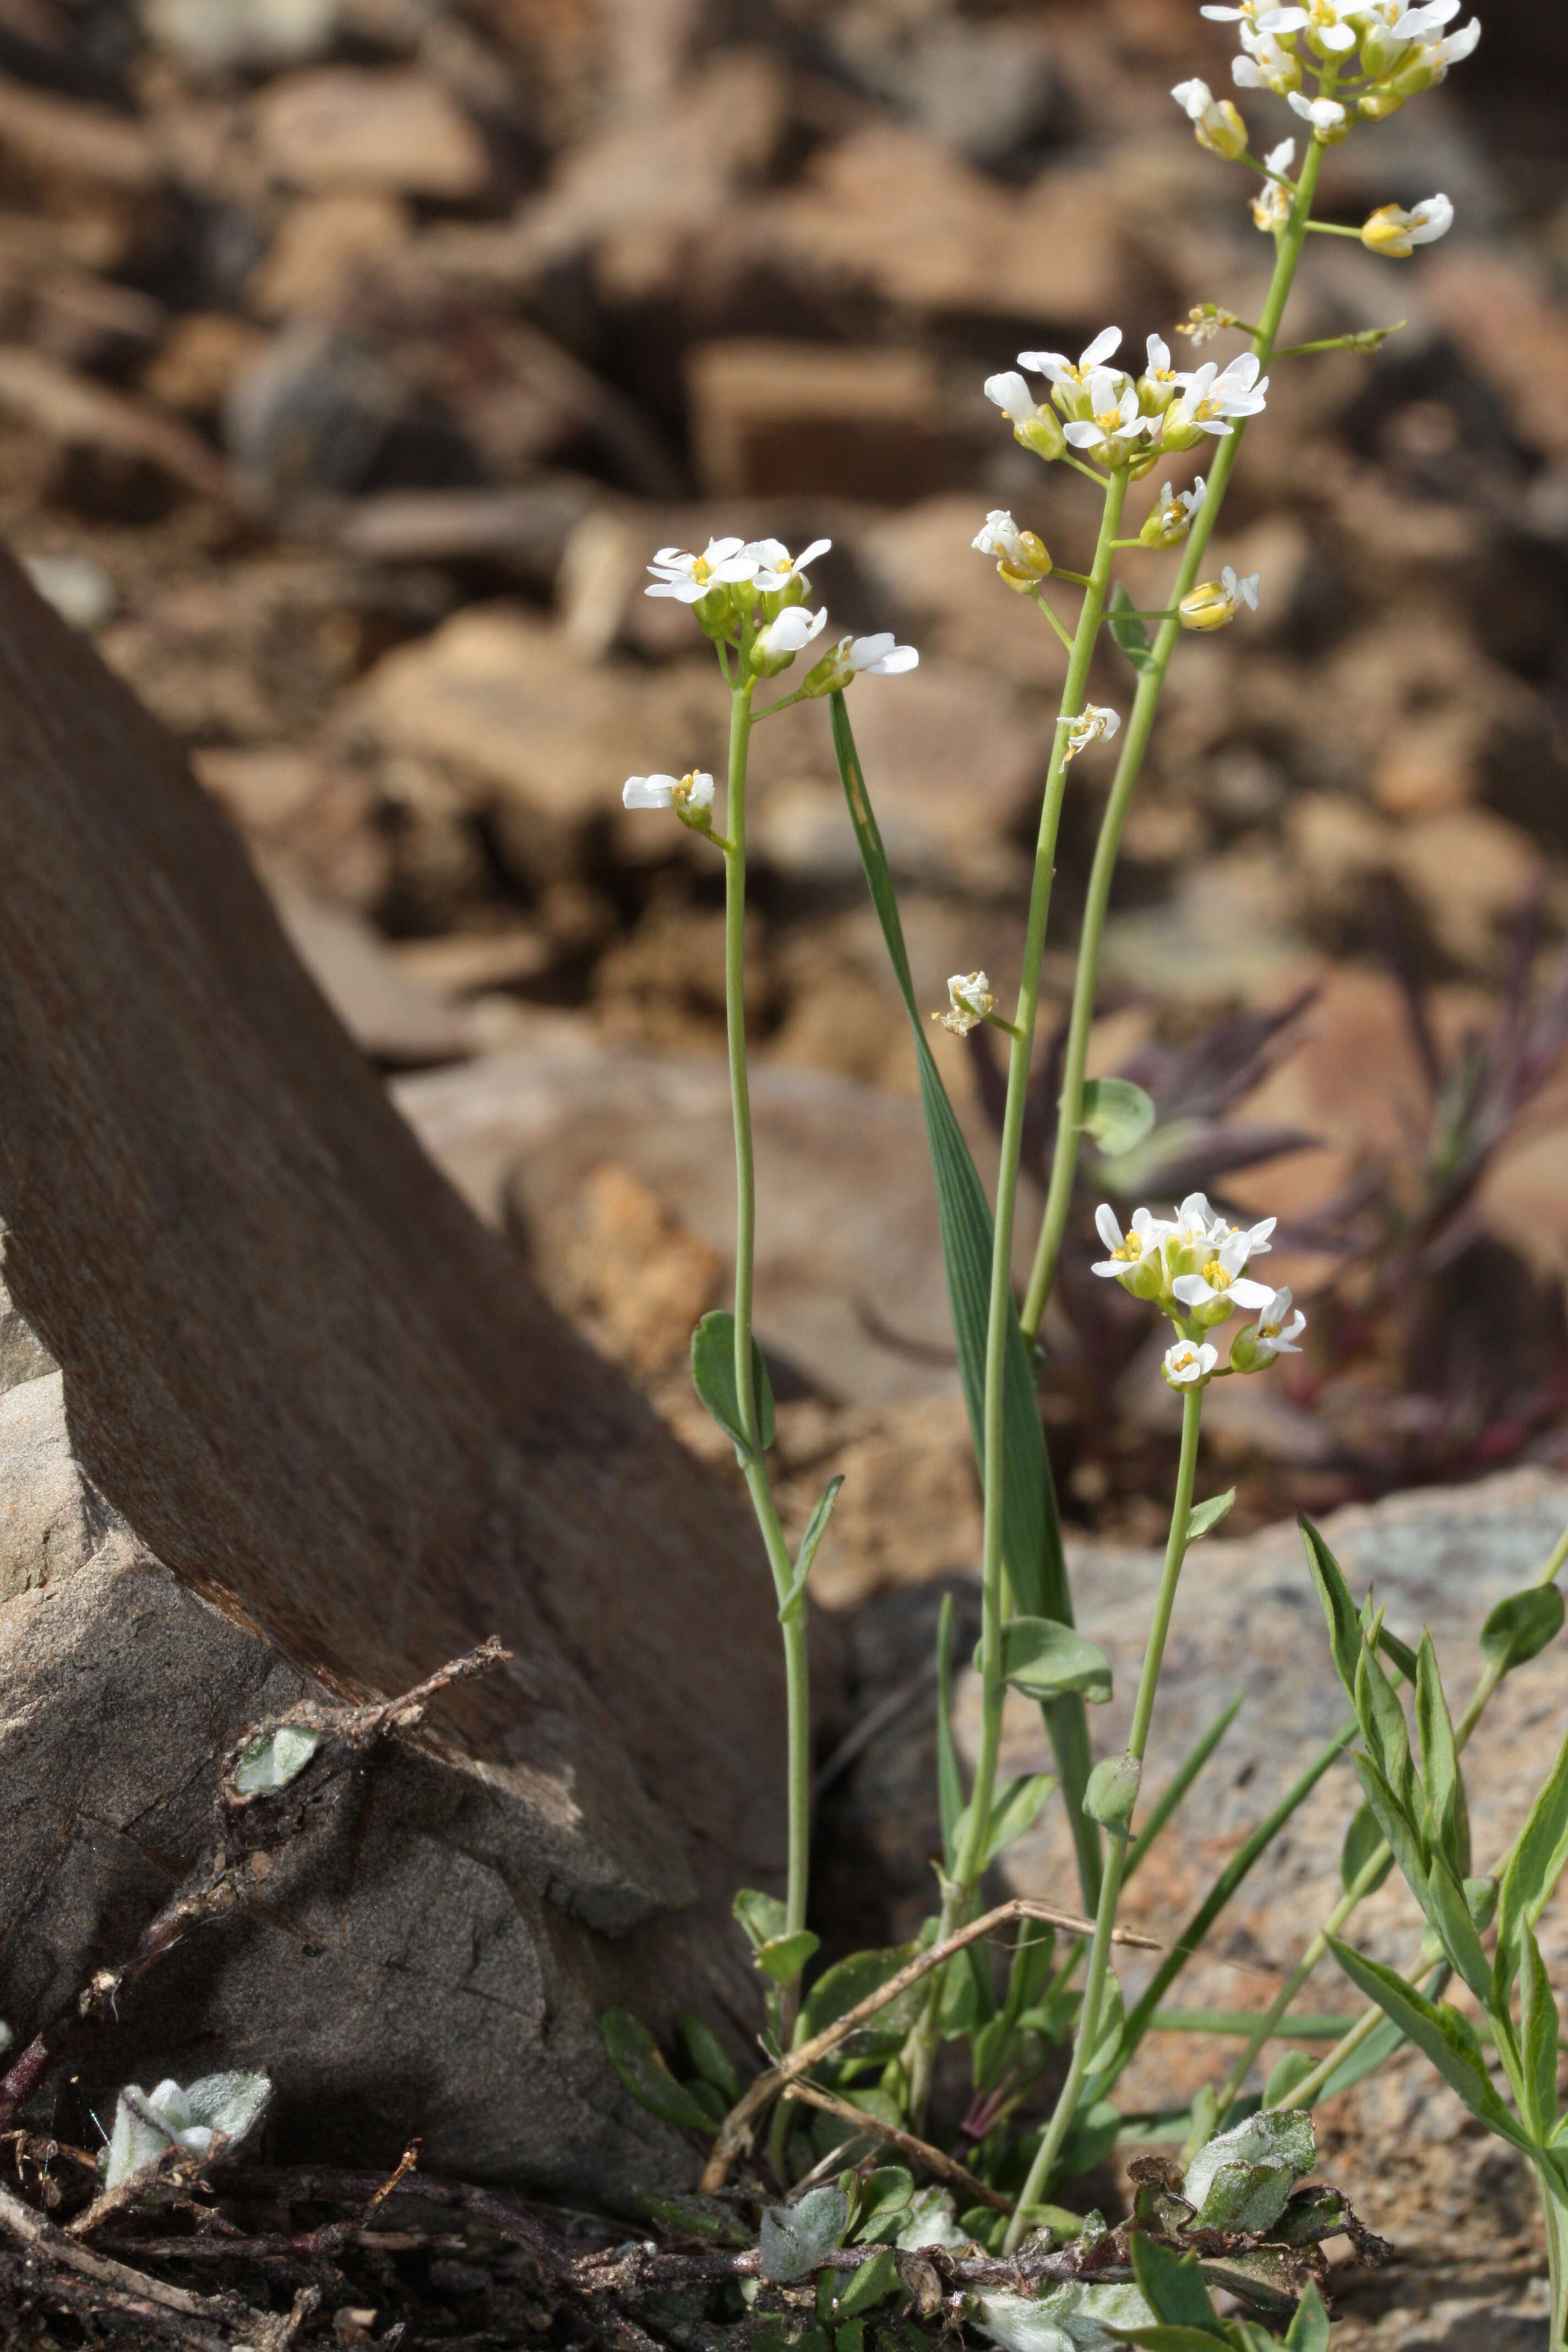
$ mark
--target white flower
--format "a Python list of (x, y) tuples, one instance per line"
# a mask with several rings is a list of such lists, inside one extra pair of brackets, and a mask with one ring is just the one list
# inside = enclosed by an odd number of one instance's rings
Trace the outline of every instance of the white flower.
[[(1479, 18), (1473, 18), (1458, 32), (1425, 45), (1418, 53), (1417, 62), (1430, 67), (1439, 81), (1449, 66), (1468, 57), (1478, 45), (1481, 35), (1481, 26)], [(1394, 30), (1396, 37), (1400, 36), (1404, 25), (1409, 21), (1408, 16), (1395, 24)], [(1410, 16), (1424, 12), (1411, 11)]]
[(852, 673), (888, 676), (904, 674), (919, 666), (919, 652), (911, 646), (896, 645), (892, 632), (882, 632), (851, 640), (842, 640), (838, 649)]
[(1201, 632), (1211, 632), (1228, 625), (1235, 619), (1239, 604), (1246, 604), (1252, 611), (1258, 608), (1260, 574), (1238, 577), (1232, 566), (1223, 566), (1220, 581), (1201, 582), (1180, 598), (1177, 607), (1183, 626)]
[(1234, 160), (1245, 152), (1248, 142), (1245, 123), (1230, 100), (1215, 100), (1207, 84), (1195, 78), (1174, 86), (1171, 93), (1187, 114), (1200, 144)]
[(1107, 1257), (1091, 1265), (1091, 1272), (1101, 1278), (1122, 1279), (1152, 1255), (1157, 1253), (1171, 1227), (1163, 1221), (1154, 1219), (1146, 1207), (1135, 1210), (1128, 1231), (1124, 1235), (1110, 1204), (1101, 1202), (1095, 1213), (1096, 1228), (1109, 1254)]
[(1273, 32), (1254, 31), (1245, 24), (1241, 29), (1242, 53), (1232, 60), (1232, 78), (1238, 88), (1265, 89), (1284, 97), (1300, 87), (1301, 68), (1299, 60)]
[(1300, 1309), (1292, 1312), (1293, 1300), (1291, 1289), (1285, 1286), (1274, 1292), (1260, 1314), (1253, 1334), (1254, 1349), (1260, 1363), (1270, 1360), (1279, 1354), (1300, 1352), (1297, 1342), (1306, 1327), (1306, 1318)]
[(1019, 366), (1046, 376), (1053, 384), (1061, 383), (1079, 386), (1119, 349), (1121, 340), (1121, 329), (1111, 326), (1101, 331), (1080, 354), (1076, 364), (1061, 353), (1051, 352), (1025, 352), (1018, 355)]
[(663, 773), (629, 777), (623, 787), (623, 805), (629, 810), (666, 809), (678, 805), (683, 809), (711, 809), (714, 800), (714, 779), (707, 772), (692, 772), (679, 779)]
[(1247, 1228), (1243, 1229), (1227, 1223), (1223, 1216), (1215, 1216), (1210, 1230), (1210, 1238), (1216, 1244), (1238, 1238), (1245, 1244), (1248, 1258), (1268, 1253), (1272, 1247), (1271, 1235), (1278, 1224), (1277, 1217), (1269, 1217)]
[(1101, 457), (1102, 462), (1112, 465), (1123, 460), (1131, 445), (1144, 436), (1150, 420), (1142, 415), (1137, 388), (1124, 376), (1100, 370), (1090, 377), (1089, 388), (1090, 416), (1068, 422), (1064, 429), (1067, 440), (1077, 447)]
[(1212, 1343), (1205, 1342), (1201, 1344), (1184, 1339), (1173, 1344), (1166, 1352), (1163, 1360), (1163, 1370), (1166, 1381), (1175, 1388), (1205, 1384), (1218, 1363), (1218, 1350)]
[(984, 971), (949, 977), (950, 1010), (934, 1017), (952, 1034), (961, 1037), (965, 1036), (994, 1010), (995, 1001)]
[(1205, 18), (1218, 22), (1240, 22), (1247, 26), (1256, 19), (1258, 0), (1243, 0), (1240, 5), (1204, 5), (1199, 13)]
[(712, 589), (751, 580), (753, 567), (751, 551), (738, 537), (710, 541), (701, 555), (689, 554), (672, 547), (660, 549), (647, 569), (656, 575), (653, 583), (644, 593), (654, 597), (672, 597), (689, 604), (697, 604)]
[(995, 558), (1004, 581), (1026, 593), (1050, 572), (1053, 567), (1048, 551), (1036, 532), (1021, 530), (1008, 510), (992, 510), (972, 543), (975, 550)]
[[(1254, 219), (1259, 230), (1269, 232), (1284, 225), (1288, 218), (1294, 191), (1279, 179), (1270, 179), (1249, 202)], [(1295, 140), (1289, 137), (1271, 150), (1264, 159), (1266, 167), (1270, 173), (1285, 174), (1295, 159)]]
[(1183, 433), (1194, 429), (1218, 436), (1227, 436), (1234, 430), (1229, 419), (1252, 415), (1264, 409), (1269, 379), (1259, 375), (1260, 362), (1253, 352), (1245, 352), (1233, 359), (1221, 373), (1215, 362), (1205, 362), (1195, 371), (1184, 373), (1178, 379), (1184, 387), (1181, 399), (1166, 413), (1167, 426)]
[(766, 661), (781, 661), (792, 659), (820, 634), (826, 623), (827, 614), (826, 606), (812, 614), (803, 606), (789, 606), (759, 631), (752, 652)]
[(1407, 257), (1415, 246), (1436, 241), (1447, 234), (1454, 222), (1454, 207), (1446, 194), (1439, 194), (1423, 201), (1407, 211), (1394, 204), (1382, 206), (1370, 216), (1361, 230), (1362, 240), (1371, 250), (1386, 257)]
[(1236, 1231), (1219, 1244), (1199, 1271), (1176, 1276), (1173, 1285), (1173, 1296), (1188, 1310), (1222, 1305), (1226, 1316), (1237, 1306), (1251, 1308), (1267, 1307), (1275, 1296), (1270, 1286), (1247, 1279), (1243, 1273), (1250, 1253), (1247, 1234)]
[(753, 584), (761, 593), (777, 593), (804, 573), (807, 565), (832, 547), (831, 539), (822, 538), (811, 542), (798, 557), (792, 558), (784, 544), (774, 538), (749, 543), (741, 552), (752, 567)]
[(1298, 115), (1310, 123), (1315, 133), (1325, 143), (1334, 143), (1343, 136), (1348, 125), (1345, 107), (1335, 100), (1321, 98), (1309, 100), (1300, 90), (1289, 93), (1288, 103)]
[(1152, 333), (1147, 337), (1146, 349), (1147, 354), (1146, 366), (1137, 386), (1140, 405), (1150, 416), (1162, 415), (1175, 396), (1177, 386), (1169, 347), (1161, 336)]
[(1081, 713), (1076, 716), (1061, 715), (1056, 723), (1068, 730), (1066, 747), (1063, 757), (1064, 765), (1089, 745), (1100, 740), (1109, 740), (1119, 731), (1121, 721), (1119, 714), (1113, 709), (1086, 703)]
[[(1387, 24), (1394, 37), (1404, 40), (1424, 39), (1441, 31), (1459, 11), (1462, 0), (1428, 0), (1428, 4), (1405, 8), (1394, 0), (1384, 0), (1375, 13)], [(1479, 36), (1479, 23), (1476, 19), (1478, 40)]]
[(1048, 460), (1059, 455), (1065, 446), (1060, 423), (1048, 404), (1037, 403), (1022, 375), (1013, 370), (991, 376), (984, 382), (984, 395), (1006, 414), (1013, 425), (1016, 438)]
[(1352, 20), (1366, 15), (1368, 0), (1311, 0), (1309, 7), (1287, 5), (1257, 17), (1258, 30), (1277, 35), (1309, 28), (1319, 49), (1334, 54), (1346, 54), (1357, 46), (1359, 36)]
[(1141, 543), (1166, 549), (1177, 545), (1187, 536), (1192, 521), (1204, 502), (1206, 488), (1205, 478), (1199, 475), (1191, 489), (1173, 493), (1169, 480), (1162, 488), (1159, 497), (1140, 531)]

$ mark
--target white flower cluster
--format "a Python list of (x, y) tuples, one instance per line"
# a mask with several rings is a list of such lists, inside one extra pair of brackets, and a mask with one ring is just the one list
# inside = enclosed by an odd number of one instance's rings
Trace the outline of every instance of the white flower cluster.
[[(1127, 467), (1137, 476), (1157, 464), (1160, 448), (1182, 450), (1197, 446), (1205, 434), (1226, 436), (1234, 430), (1232, 420), (1261, 412), (1268, 387), (1254, 354), (1242, 354), (1221, 372), (1213, 362), (1191, 372), (1173, 369), (1169, 348), (1158, 334), (1147, 337), (1146, 366), (1137, 377), (1108, 364), (1121, 342), (1120, 329), (1104, 329), (1074, 362), (1058, 352), (1020, 352), (1018, 367), (1044, 376), (1050, 387), (1047, 401), (1037, 403), (1023, 373), (1006, 371), (986, 380), (985, 395), (1011, 419), (1016, 439), (1047, 458), (1059, 457), (1069, 446), (1109, 469)], [(1044, 575), (984, 533), (974, 543), (1029, 577), (1025, 585)]]
[[(1239, 0), (1239, 5), (1205, 5), (1200, 13), (1208, 19), (1237, 24), (1240, 52), (1232, 61), (1232, 78), (1239, 89), (1265, 89), (1286, 100), (1324, 144), (1337, 143), (1348, 134), (1352, 114), (1371, 122), (1386, 119), (1413, 97), (1442, 81), (1450, 66), (1471, 55), (1482, 30), (1478, 17), (1452, 34), (1444, 30), (1460, 12), (1461, 0), (1426, 0), (1426, 5), (1406, 5), (1406, 0), (1307, 0), (1307, 5), (1268, 5), (1266, 0)], [(1215, 99), (1200, 80), (1179, 84), (1173, 94), (1188, 114), (1201, 144), (1237, 158), (1247, 152), (1247, 131), (1232, 101)], [(1338, 77), (1355, 67), (1355, 93), (1335, 96)], [(1320, 84), (1316, 96), (1304, 92), (1303, 73), (1314, 73)]]
[(983, 970), (969, 973), (951, 976), (948, 982), (950, 1003), (949, 1011), (931, 1016), (954, 1035), (964, 1037), (994, 1011), (996, 1000), (990, 987), (987, 975)]
[[(795, 557), (776, 538), (748, 542), (732, 537), (710, 540), (700, 554), (668, 546), (659, 550), (647, 568), (654, 576), (647, 595), (677, 600), (691, 608), (700, 626), (721, 649), (721, 659), (736, 656), (739, 676), (777, 677), (826, 630), (826, 607), (810, 611), (806, 567), (832, 546), (829, 539), (817, 539)], [(798, 691), (814, 697), (846, 688), (858, 674), (896, 675), (918, 667), (918, 652), (884, 633), (860, 637), (845, 636), (816, 660)], [(627, 778), (622, 802), (629, 809), (672, 809), (689, 828), (712, 836), (713, 777), (696, 770), (679, 779), (661, 773)]]
[(1155, 1218), (1145, 1207), (1136, 1210), (1125, 1234), (1109, 1203), (1100, 1205), (1095, 1224), (1109, 1255), (1091, 1267), (1096, 1276), (1119, 1281), (1131, 1294), (1156, 1306), (1174, 1321), (1184, 1335), (1165, 1354), (1164, 1375), (1174, 1387), (1206, 1383), (1217, 1368), (1218, 1350), (1202, 1335), (1227, 1320), (1237, 1307), (1258, 1311), (1258, 1320), (1237, 1335), (1231, 1345), (1229, 1369), (1242, 1373), (1261, 1370), (1281, 1354), (1295, 1353), (1306, 1322), (1289, 1288), (1257, 1282), (1245, 1272), (1251, 1260), (1268, 1253), (1277, 1219), (1268, 1218), (1248, 1228), (1235, 1226), (1214, 1211), (1204, 1193), (1193, 1192), (1184, 1200), (1172, 1220)]

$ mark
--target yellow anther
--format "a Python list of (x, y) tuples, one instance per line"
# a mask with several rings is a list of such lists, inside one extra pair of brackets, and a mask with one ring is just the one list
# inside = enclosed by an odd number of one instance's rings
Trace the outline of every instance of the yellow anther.
[(1215, 1289), (1222, 1291), (1231, 1286), (1233, 1277), (1223, 1266), (1218, 1257), (1215, 1256), (1210, 1259), (1202, 1269), (1204, 1279)]

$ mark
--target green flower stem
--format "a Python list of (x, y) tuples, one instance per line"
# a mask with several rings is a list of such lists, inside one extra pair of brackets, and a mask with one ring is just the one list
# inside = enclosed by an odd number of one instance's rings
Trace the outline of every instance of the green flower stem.
[[(1169, 663), (1183, 632), (1177, 618), (1163, 622), (1139, 681), (1094, 856), (1083, 920), (1051, 1176), (1037, 1252), (1021, 1319), (1026, 1339), (1037, 1337), (1068, 1221), (1079, 1155), (1088, 1053), (1105, 923), (1121, 835), (1156, 715)], [(1265, 362), (1273, 350), (1302, 248), (1324, 151), (1315, 135), (1308, 149), (1289, 220), (1280, 234), (1276, 267), (1252, 348)], [(1205, 499), (1194, 518), (1172, 593), (1173, 607), (1195, 583), (1243, 441), (1247, 420), (1237, 419), (1230, 436), (1219, 440)]]
[[(1009, 2224), (1003, 2252), (1012, 2254), (1026, 2232), (1026, 2210), (1041, 2200), (1075, 2117), (1098, 2038), (1112, 1938), (1130, 1839), (1123, 1835), (1111, 1837), (1087, 1968), (1079, 2020), (1068, 2072)], [(1140, 1679), (1127, 1752), (1142, 1763), (1146, 1748), (1163, 1660), (1187, 1542), (1202, 1412), (1202, 1385), (1184, 1391), (1180, 1460), (1164, 1563)]]
[[(994, 1798), (1005, 1694), (1001, 1634), (1005, 1608), (1002, 1538), (1004, 1433), (1003, 1403), (1008, 1318), (1013, 1307), (1011, 1253), (1026, 1094), (1057, 845), (1068, 764), (1065, 729), (1058, 723), (1053, 731), (1036, 854), (1015, 1026), (1009, 1047), (1007, 1087), (996, 1195), (985, 1366), (983, 1480), (984, 1501), (981, 1736), (963, 1845), (944, 1891), (938, 1937), (943, 1941), (964, 1921), (981, 1874)], [(1101, 613), (1110, 586), (1113, 548), (1129, 482), (1124, 469), (1108, 481), (1097, 548), (1076, 631), (1060, 706), (1063, 718), (1080, 716)], [(918, 2132), (922, 2123), (935, 2050), (942, 1971), (936, 1971), (922, 2017), (909, 2043), (910, 2111)]]
[[(727, 787), (728, 845), (725, 849), (725, 965), (728, 1051), (736, 1160), (737, 1213), (734, 1290), (735, 1385), (748, 1449), (742, 1473), (762, 1534), (781, 1608), (792, 1589), (793, 1567), (762, 1448), (758, 1406), (752, 1375), (752, 1318), (755, 1246), (755, 1178), (743, 1003), (746, 826), (745, 791), (754, 679), (747, 676), (732, 691)], [(810, 1846), (810, 1709), (805, 1613), (802, 1606), (783, 1623), (787, 1693), (788, 1864), (786, 1933), (795, 1933), (805, 1925)]]

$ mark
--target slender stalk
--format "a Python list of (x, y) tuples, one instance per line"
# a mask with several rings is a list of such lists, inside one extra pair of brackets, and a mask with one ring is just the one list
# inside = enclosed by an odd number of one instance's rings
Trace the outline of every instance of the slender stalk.
[[(735, 1388), (747, 1448), (743, 1475), (762, 1533), (781, 1607), (792, 1589), (793, 1567), (763, 1456), (752, 1364), (752, 1318), (756, 1222), (755, 1177), (743, 1003), (746, 817), (745, 796), (753, 679), (748, 676), (733, 688), (727, 782), (725, 869), (725, 963), (728, 1052), (736, 1160), (736, 1240), (734, 1289)], [(810, 1702), (805, 1608), (791, 1612), (782, 1626), (786, 1669), (788, 1848), (786, 1933), (795, 1933), (805, 1925), (810, 1844)]]
[[(1083, 919), (1051, 1175), (1042, 1224), (1021, 1319), (1026, 1339), (1037, 1337), (1047, 1301), (1069, 1212), (1079, 1153), (1089, 1041), (1094, 1013), (1103, 933), (1122, 831), (1151, 735), (1170, 661), (1182, 631), (1179, 618), (1163, 622), (1138, 684), (1094, 857)], [(1303, 245), (1324, 149), (1314, 135), (1308, 148), (1289, 220), (1281, 232), (1273, 278), (1252, 344), (1260, 360), (1267, 362), (1274, 347)], [(1204, 501), (1196, 512), (1170, 597), (1173, 609), (1194, 584), (1241, 447), (1247, 419), (1237, 419), (1231, 434), (1218, 442)]]
[[(1004, 2253), (1013, 2253), (1026, 2231), (1025, 2210), (1038, 2201), (1049, 2181), (1073, 2121), (1099, 2037), (1106, 1975), (1130, 1839), (1126, 1835), (1111, 1837), (1087, 1968), (1079, 2021), (1068, 2073), (1022, 2190), (1004, 2245)], [(1142, 1763), (1146, 1748), (1162, 1664), (1187, 1541), (1201, 1420), (1202, 1387), (1197, 1385), (1184, 1393), (1180, 1462), (1163, 1569), (1145, 1651), (1127, 1751)]]
[[(983, 1690), (981, 1735), (963, 1844), (944, 1895), (937, 1938), (946, 1940), (968, 1913), (982, 1870), (995, 1782), (1004, 1697), (1001, 1631), (1005, 1612), (1003, 1543), (1004, 1391), (1008, 1318), (1013, 1307), (1011, 1254), (1025, 1110), (1057, 844), (1068, 772), (1067, 730), (1059, 724), (1054, 730), (1040, 819), (1015, 1024), (1011, 1040), (995, 1212), (987, 1333), (984, 1418)], [(1110, 584), (1114, 546), (1129, 478), (1121, 468), (1108, 481), (1097, 548), (1076, 631), (1060, 706), (1062, 717), (1080, 715), (1097, 635)], [(935, 2048), (939, 1984), (934, 1982), (924, 2015), (911, 2040), (910, 2111), (918, 2130), (922, 2123)]]

